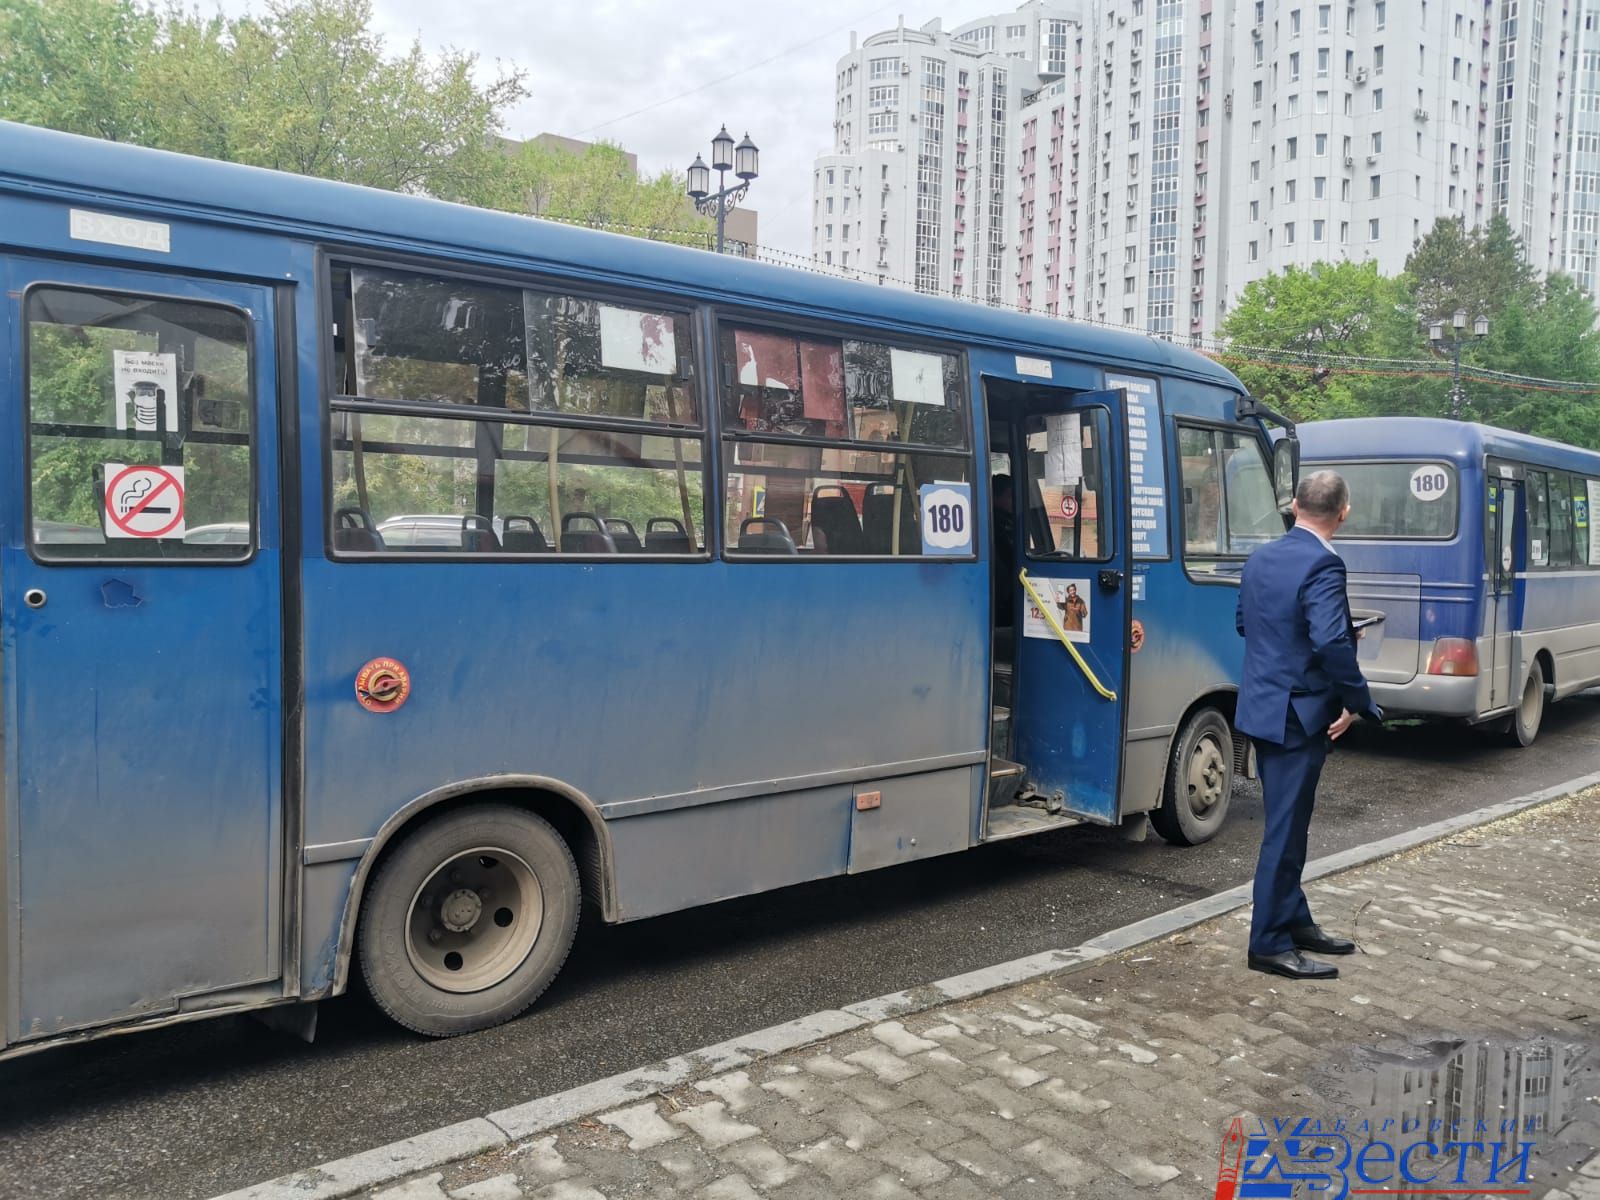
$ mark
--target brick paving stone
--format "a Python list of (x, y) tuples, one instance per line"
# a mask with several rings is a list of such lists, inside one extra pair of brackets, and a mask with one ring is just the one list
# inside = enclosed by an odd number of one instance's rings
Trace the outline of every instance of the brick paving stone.
[(1592, 865), (1600, 850), (1599, 792), (1551, 805), (1309, 886), (1319, 921), (1361, 941), (1364, 953), (1337, 961), (1343, 976), (1330, 984), (1300, 985), (1247, 972), (1243, 962), (1249, 912), (1238, 912), (1090, 966), (876, 1024), (611, 1110), (500, 1151), (368, 1192), (370, 1200), (583, 1200), (678, 1195), (714, 1200), (832, 1200), (843, 1196), (906, 1200), (1048, 1200), (1085, 1195), (1175, 1198), (1212, 1193), (1222, 1133), (1231, 1117), (1376, 1113), (1371, 1072), (1382, 1051), (1396, 1061), (1487, 1038), (1498, 1045), (1539, 1037), (1578, 1049), (1560, 1132), (1546, 1156), (1535, 1155), (1534, 1194), (1554, 1200), (1600, 1200), (1600, 900)]

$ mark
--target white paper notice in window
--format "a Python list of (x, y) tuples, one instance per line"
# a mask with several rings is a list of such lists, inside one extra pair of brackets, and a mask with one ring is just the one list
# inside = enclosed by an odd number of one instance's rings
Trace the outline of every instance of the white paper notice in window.
[(677, 370), (674, 324), (672, 316), (627, 309), (601, 304), (599, 308), (601, 343), (601, 361), (603, 367), (661, 375), (675, 375)]
[(1083, 452), (1080, 413), (1050, 414), (1046, 419), (1047, 442), (1045, 462), (1045, 483), (1051, 486), (1062, 487), (1079, 483), (1083, 475), (1082, 462)]
[(911, 351), (890, 347), (891, 366), (894, 400), (898, 403), (910, 403), (943, 407), (945, 400), (941, 355)]
[(1600, 483), (1593, 480), (1586, 480), (1586, 501), (1590, 552), (1588, 562), (1593, 565), (1600, 565)]

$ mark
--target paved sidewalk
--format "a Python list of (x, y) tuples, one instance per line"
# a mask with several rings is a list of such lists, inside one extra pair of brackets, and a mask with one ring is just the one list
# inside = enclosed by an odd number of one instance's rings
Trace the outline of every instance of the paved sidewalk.
[[(1400, 1187), (1395, 1164), (1413, 1142), (1486, 1142), (1482, 1154), (1456, 1148), (1409, 1160), (1416, 1177), (1435, 1175), (1430, 1187), (1486, 1185), (1506, 1120), (1534, 1147), (1523, 1165), (1505, 1145), (1496, 1187), (1555, 1200), (1600, 1200), (1600, 789), (1315, 883), (1311, 904), (1327, 928), (1357, 936), (1365, 953), (1337, 961), (1344, 976), (1334, 984), (1293, 984), (1244, 969), (1248, 909), (1075, 970), (869, 1026), (618, 1108), (367, 1195), (377, 1200), (561, 1200), (678, 1195), (717, 1200), (833, 1198), (1211, 1197), (1216, 1193), (1222, 1142), (1236, 1116), (1247, 1139), (1272, 1117), (1319, 1120), (1321, 1133), (1342, 1128), (1354, 1155), (1370, 1142), (1364, 1180), (1347, 1167), (1350, 1188)], [(1276, 1181), (1311, 1152), (1281, 1140), (1264, 1144), (1281, 1166), (1244, 1147), (1244, 1168)]]

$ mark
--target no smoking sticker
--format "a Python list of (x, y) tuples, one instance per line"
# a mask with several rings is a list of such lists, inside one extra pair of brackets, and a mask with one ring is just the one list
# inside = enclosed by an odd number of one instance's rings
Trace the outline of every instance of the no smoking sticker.
[(1062, 517), (1069, 520), (1077, 516), (1079, 509), (1078, 502), (1075, 497), (1069, 496), (1064, 496), (1060, 503), (1060, 509)]
[(185, 532), (184, 468), (105, 463), (102, 474), (106, 481), (103, 502), (105, 533), (108, 538), (141, 539), (182, 539)]

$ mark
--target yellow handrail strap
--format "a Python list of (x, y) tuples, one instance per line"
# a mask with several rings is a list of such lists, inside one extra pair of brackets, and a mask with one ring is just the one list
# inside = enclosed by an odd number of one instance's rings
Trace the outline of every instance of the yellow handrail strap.
[(1025, 569), (1019, 572), (1019, 579), (1026, 593), (1061, 643), (1067, 650), (1097, 693), (1108, 701), (1116, 701), (1117, 695), (1102, 684), (1080, 654), (1030, 580)]

